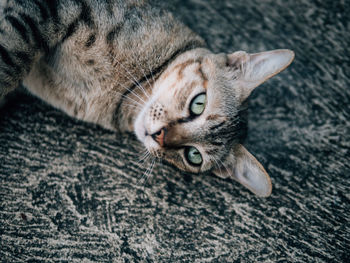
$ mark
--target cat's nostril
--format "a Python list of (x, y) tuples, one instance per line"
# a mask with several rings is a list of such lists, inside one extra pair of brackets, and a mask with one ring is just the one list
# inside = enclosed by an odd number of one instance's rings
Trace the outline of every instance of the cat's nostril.
[(162, 131), (162, 129), (160, 130), (153, 135), (157, 136), (161, 135)]
[(159, 143), (159, 145), (163, 147), (164, 145), (165, 132), (166, 132), (165, 128), (163, 128), (161, 129), (155, 133), (151, 135), (154, 140)]

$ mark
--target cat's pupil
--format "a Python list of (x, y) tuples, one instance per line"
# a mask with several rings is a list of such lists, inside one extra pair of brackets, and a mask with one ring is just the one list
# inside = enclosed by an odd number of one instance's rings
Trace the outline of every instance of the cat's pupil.
[(191, 146), (192, 147), (188, 147), (185, 149), (185, 153), (187, 161), (192, 165), (197, 166), (201, 165), (203, 160), (202, 161), (202, 157), (200, 153), (195, 147)]
[(190, 111), (191, 115), (195, 115), (196, 116), (201, 115), (205, 108), (206, 98), (206, 94), (204, 93), (200, 93), (202, 94), (197, 95), (192, 101), (190, 105)]

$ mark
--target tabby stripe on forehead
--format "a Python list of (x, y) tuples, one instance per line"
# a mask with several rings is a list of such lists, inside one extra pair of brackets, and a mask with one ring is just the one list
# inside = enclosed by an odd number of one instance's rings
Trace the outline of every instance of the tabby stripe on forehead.
[(213, 145), (218, 146), (222, 146), (223, 144), (223, 142), (219, 141), (211, 141), (213, 142), (209, 142)]
[(199, 74), (201, 75), (204, 81), (204, 84), (206, 90), (207, 88), (206, 87), (208, 79), (206, 75), (204, 73), (202, 69), (202, 63), (198, 69)]
[(180, 54), (190, 50), (194, 48), (202, 46), (201, 42), (193, 41), (191, 42), (190, 42), (185, 46), (177, 51), (167, 60), (160, 66), (140, 80), (143, 82), (149, 79), (153, 76), (157, 76), (160, 72), (164, 71), (165, 68)]
[(216, 130), (221, 127), (225, 124), (225, 121), (222, 121), (222, 122), (218, 124), (211, 127), (210, 128), (211, 131)]

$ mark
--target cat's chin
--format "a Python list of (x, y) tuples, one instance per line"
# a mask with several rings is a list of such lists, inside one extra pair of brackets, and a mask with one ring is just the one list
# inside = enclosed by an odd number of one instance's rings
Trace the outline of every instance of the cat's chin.
[(143, 108), (138, 114), (134, 123), (134, 132), (136, 136), (139, 141), (146, 145), (147, 134), (145, 126), (145, 114), (147, 110), (145, 109), (148, 107), (144, 106)]
[(142, 116), (143, 116), (142, 111), (137, 117), (135, 122), (134, 125), (134, 132), (138, 140), (144, 143), (147, 136), (146, 135), (146, 129), (145, 129)]

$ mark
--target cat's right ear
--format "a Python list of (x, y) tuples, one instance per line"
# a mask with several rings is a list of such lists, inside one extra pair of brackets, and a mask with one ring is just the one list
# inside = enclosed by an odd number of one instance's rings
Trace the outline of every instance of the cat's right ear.
[(262, 197), (266, 197), (270, 195), (272, 190), (271, 180), (269, 176), (261, 164), (257, 160), (244, 146), (239, 144), (234, 151), (232, 148), (224, 163), (222, 167), (214, 167), (213, 173), (219, 177), (223, 178), (227, 178), (229, 177), (237, 181), (243, 185), (251, 191), (258, 196)]
[(290, 65), (294, 58), (294, 52), (290, 50), (284, 49), (276, 50), (252, 54), (241, 51), (236, 52), (228, 55), (227, 60), (227, 65), (239, 71), (237, 82), (241, 90), (240, 101), (244, 101), (251, 93), (255, 88), (267, 80), (280, 72)]

